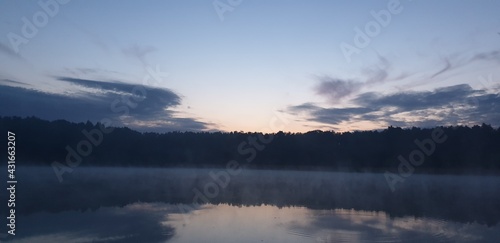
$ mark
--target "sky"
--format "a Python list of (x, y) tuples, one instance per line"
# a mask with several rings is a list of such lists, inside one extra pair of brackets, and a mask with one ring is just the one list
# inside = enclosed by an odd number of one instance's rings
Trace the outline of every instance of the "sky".
[(142, 131), (254, 131), (261, 132), (326, 130), (345, 131), (380, 129), (390, 126), (413, 127), (486, 124), (500, 127), (500, 1), (425, 1), (421, 0), (351, 1), (220, 0), (152, 1), (101, 1), (59, 0), (20, 1), (0, 1), (0, 116), (33, 116), (50, 120), (63, 119), (75, 122), (107, 122), (114, 126), (125, 126)]

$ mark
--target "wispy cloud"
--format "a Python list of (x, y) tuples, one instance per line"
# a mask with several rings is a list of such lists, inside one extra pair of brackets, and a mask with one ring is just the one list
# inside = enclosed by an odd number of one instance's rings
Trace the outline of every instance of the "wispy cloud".
[(431, 75), (430, 78), (434, 78), (443, 74), (457, 69), (477, 61), (500, 62), (500, 51), (496, 50), (489, 51), (479, 52), (472, 54), (472, 56), (467, 56), (464, 54), (456, 54), (448, 56), (443, 59), (443, 67)]
[[(384, 57), (378, 54), (378, 63), (367, 68), (362, 69), (361, 72), (364, 75), (358, 79), (363, 81), (349, 80), (327, 76), (322, 76), (318, 77), (319, 83), (315, 88), (316, 94), (323, 96), (333, 103), (337, 103), (344, 98), (348, 97), (360, 91), (365, 87), (374, 85), (378, 83), (382, 83), (388, 80), (391, 63)], [(396, 79), (405, 78), (406, 76), (400, 76)]]
[(475, 54), (471, 59), (471, 61), (481, 60), (490, 61), (500, 62), (500, 51), (496, 50), (488, 52), (483, 52)]
[(444, 64), (445, 64), (443, 68), (431, 75), (431, 78), (433, 78), (451, 69), (452, 67), (450, 60), (447, 58), (445, 59), (444, 60)]
[[(426, 126), (461, 124), (473, 124), (488, 123), (496, 126), (500, 126), (500, 99), (497, 91), (491, 86), (489, 90), (483, 89), (472, 89), (470, 85), (463, 84), (437, 88), (431, 91), (404, 91), (408, 89), (387, 94), (380, 92), (366, 92), (367, 88), (380, 84), (396, 80), (408, 79), (409, 74), (392, 75), (392, 63), (380, 54), (378, 64), (361, 70), (363, 76), (355, 80), (347, 80), (323, 76), (319, 78), (320, 82), (314, 89), (316, 94), (329, 100), (331, 105), (320, 105), (308, 102), (298, 105), (288, 107), (287, 112), (318, 123), (337, 126), (362, 122), (401, 126)], [(443, 58), (443, 66), (437, 71), (423, 73), (423, 82), (418, 82), (416, 86), (429, 82), (435, 78), (477, 61), (500, 62), (500, 52), (496, 50), (491, 51), (477, 52), (468, 56), (457, 54), (451, 55)], [(349, 104), (349, 107), (339, 107), (340, 104)]]
[(392, 66), (388, 59), (378, 54), (378, 59), (379, 59), (377, 64), (372, 66), (373, 67), (365, 68), (361, 72), (367, 77), (366, 80), (366, 84), (370, 84), (379, 83), (386, 81), (389, 77), (389, 72)]
[(24, 59), (21, 56), (12, 49), (9, 47), (1, 43), (0, 44), (0, 54), (3, 54), (12, 58), (18, 59), (20, 60)]
[(153, 52), (157, 50), (155, 47), (149, 46), (141, 46), (137, 44), (134, 44), (130, 46), (122, 49), (122, 53), (129, 57), (134, 58), (140, 61), (143, 65), (147, 65), (146, 57), (148, 54)]

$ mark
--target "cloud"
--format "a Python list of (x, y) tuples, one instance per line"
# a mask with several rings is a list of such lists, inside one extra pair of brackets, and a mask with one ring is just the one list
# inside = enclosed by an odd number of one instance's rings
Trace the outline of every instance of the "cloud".
[(364, 107), (353, 107), (351, 108), (324, 108), (313, 111), (312, 115), (314, 116), (314, 120), (321, 123), (332, 124), (338, 124), (344, 121), (349, 120), (357, 115), (361, 114), (365, 114), (374, 111), (370, 108)]
[(289, 107), (288, 111), (299, 112), (301, 112), (305, 110), (310, 111), (314, 110), (321, 109), (320, 107), (312, 103), (303, 103), (303, 104), (295, 106), (293, 106)]
[(307, 115), (310, 120), (325, 124), (337, 125), (347, 122), (351, 123), (364, 121), (373, 122), (378, 121), (386, 124), (406, 127), (409, 126), (419, 126), (428, 127), (440, 125), (456, 125), (460, 124), (465, 125), (487, 123), (496, 126), (500, 125), (500, 94), (489, 93), (485, 90), (474, 90), (467, 84), (461, 84), (452, 86), (437, 88), (431, 91), (398, 92), (390, 94), (384, 94), (372, 92), (363, 93), (352, 99), (353, 107), (345, 108), (325, 108), (309, 103), (288, 107), (287, 112), (294, 113), (300, 112)]
[(314, 121), (322, 123), (327, 124), (337, 125), (344, 121), (350, 120), (353, 116), (365, 114), (374, 111), (370, 108), (362, 107), (340, 108), (324, 108), (310, 103), (306, 103), (300, 105), (288, 107), (288, 112), (299, 112), (308, 114), (312, 119)]
[(9, 47), (1, 43), (0, 44), (0, 54), (3, 54), (16, 59), (22, 60), (22, 57), (12, 49)]
[(379, 109), (385, 107), (397, 107), (399, 112), (410, 111), (438, 107), (449, 104), (451, 102), (460, 101), (477, 92), (473, 90), (469, 85), (464, 84), (440, 88), (438, 88), (433, 91), (407, 92), (400, 92), (387, 95), (382, 95), (372, 92), (361, 94), (354, 100), (355, 104), (363, 106), (370, 106)]
[(451, 63), (449, 59), (445, 59), (444, 62), (445, 62), (445, 66), (443, 68), (432, 75), (431, 74), (431, 78), (433, 78), (451, 69), (452, 69), (452, 67)]
[(336, 102), (345, 97), (350, 95), (355, 92), (359, 91), (363, 85), (363, 83), (350, 80), (346, 80), (336, 79), (326, 76), (320, 78), (320, 83), (315, 89), (317, 94), (327, 97), (331, 102)]
[[(373, 92), (362, 93), (365, 89), (385, 82), (406, 79), (411, 75), (404, 72), (396, 76), (391, 74), (392, 63), (383, 56), (378, 55), (378, 63), (368, 68), (361, 69), (361, 76), (353, 80), (337, 78), (330, 76), (322, 76), (318, 78), (320, 82), (314, 89), (316, 94), (325, 98), (334, 105), (341, 101), (349, 103), (353, 106), (344, 108), (321, 106), (307, 102), (300, 105), (289, 106), (286, 112), (323, 124), (342, 126), (356, 122), (370, 122), (374, 124), (383, 124), (401, 126), (422, 126), (427, 127), (439, 125), (468, 125), (486, 123), (496, 126), (500, 126), (500, 101), (497, 92), (493, 87), (488, 90), (484, 89), (475, 90), (466, 84), (437, 88), (431, 91), (401, 91), (388, 94)], [(500, 51), (494, 50), (481, 52), (476, 52), (471, 55), (454, 54), (443, 58), (443, 65), (439, 70), (424, 74), (426, 78), (423, 83), (427, 83), (445, 74), (477, 61), (500, 62)]]
[(491, 61), (500, 62), (500, 51), (496, 50), (495, 51), (485, 52), (478, 53), (472, 57), (472, 61), (480, 60)]
[(59, 80), (74, 84), (83, 87), (94, 89), (96, 93), (86, 94), (87, 98), (100, 100), (109, 104), (112, 104), (118, 102), (115, 110), (122, 110), (122, 106), (129, 106), (130, 114), (135, 118), (155, 120), (157, 119), (161, 119), (164, 114), (170, 112), (165, 110), (167, 108), (179, 105), (181, 100), (179, 96), (168, 89), (154, 88), (133, 84), (122, 83), (118, 82), (106, 82), (65, 77), (61, 77)]
[(387, 80), (389, 76), (389, 72), (392, 65), (391, 64), (386, 58), (380, 55), (378, 55), (379, 60), (378, 64), (373, 67), (363, 69), (362, 72), (366, 77), (367, 75), (367, 79), (366, 83), (369, 84), (378, 83), (383, 82)]
[(157, 50), (155, 47), (149, 46), (140, 46), (137, 44), (135, 44), (128, 47), (122, 49), (122, 53), (128, 56), (139, 60), (142, 64), (146, 65), (147, 64), (146, 59), (147, 54), (151, 53)]
[(124, 83), (79, 79), (68, 77), (59, 77), (58, 80), (75, 85), (73, 92), (69, 94), (57, 94), (44, 92), (34, 89), (7, 86), (0, 84), (0, 103), (5, 104), (0, 107), (0, 114), (6, 116), (36, 116), (48, 120), (63, 119), (76, 122), (80, 122), (89, 120), (95, 122), (100, 121), (105, 118), (112, 120), (114, 126), (128, 126), (135, 129), (154, 131), (189, 130), (205, 130), (209, 124), (190, 118), (178, 117), (179, 113), (172, 110), (181, 103), (181, 97), (171, 90)]
[[(328, 76), (323, 76), (318, 78), (320, 82), (315, 88), (315, 92), (319, 95), (326, 97), (330, 102), (336, 103), (340, 101), (340, 100), (358, 92), (365, 87), (370, 86), (387, 81), (389, 77), (389, 72), (391, 68), (391, 64), (385, 57), (378, 55), (379, 60), (377, 64), (371, 67), (362, 69), (361, 72), (364, 77), (361, 79), (366, 80), (363, 82), (351, 80), (346, 80), (332, 77)], [(408, 76), (403, 74), (403, 75), (398, 76), (395, 80), (406, 78)]]
[(93, 75), (97, 74), (108, 75), (112, 75), (121, 74), (121, 73), (114, 71), (107, 70), (99, 68), (64, 68), (63, 70), (68, 73), (70, 73), (73, 75)]
[(443, 74), (444, 73), (448, 72), (467, 65), (472, 63), (476, 61), (481, 61), (500, 62), (500, 51), (496, 50), (491, 50), (493, 51), (480, 52), (473, 54), (472, 57), (465, 57), (462, 55), (455, 54), (448, 57), (444, 58), (444, 67), (430, 76), (430, 78), (433, 78)]
[(468, 102), (476, 107), (475, 109), (469, 111), (468, 115), (471, 117), (475, 117), (476, 119), (480, 119), (489, 121), (490, 120), (494, 121), (498, 125), (500, 118), (500, 94), (488, 94), (482, 95), (473, 99), (469, 99)]
[(26, 83), (12, 80), (8, 79), (0, 79), (0, 82), (4, 82), (3, 83), (16, 85), (19, 86), (17, 85), (27, 86), (31, 86), (31, 85)]

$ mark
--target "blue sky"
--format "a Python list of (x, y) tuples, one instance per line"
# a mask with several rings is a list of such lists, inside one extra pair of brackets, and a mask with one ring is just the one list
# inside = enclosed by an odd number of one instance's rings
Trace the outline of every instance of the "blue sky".
[[(499, 80), (500, 76), (500, 2), (496, 1), (318, 1), (114, 1), (43, 0), (39, 1), (0, 1), (0, 115), (37, 116), (46, 119), (63, 119), (78, 121), (110, 119), (114, 125), (127, 126), (141, 130), (167, 131), (174, 130), (273, 131), (277, 129), (298, 132), (317, 129), (343, 131), (373, 129), (395, 126), (471, 125), (484, 122), (497, 126), (500, 120)], [(342, 51), (342, 43), (355, 47), (356, 27), (366, 34), (366, 26), (377, 25), (367, 45), (348, 57)], [(389, 13), (390, 19), (384, 27), (371, 13)], [(24, 18), (37, 30), (32, 37), (22, 33), (27, 25)], [(25, 42), (14, 44), (11, 36), (23, 37)], [(271, 125), (278, 119), (281, 126)], [(390, 6), (398, 11), (390, 12)]]

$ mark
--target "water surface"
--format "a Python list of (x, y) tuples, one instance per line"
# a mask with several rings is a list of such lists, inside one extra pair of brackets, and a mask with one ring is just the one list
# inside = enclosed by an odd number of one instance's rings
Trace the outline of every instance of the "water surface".
[(489, 176), (456, 176), (412, 175), (393, 192), (389, 189), (383, 174), (291, 171), (273, 171), (243, 170), (240, 174), (224, 177), (221, 169), (75, 168), (74, 173), (66, 174), (61, 184), (50, 168), (22, 167), (18, 171), (19, 182), (18, 187), (17, 223), (16, 236), (7, 238), (13, 242), (496, 242), (500, 237), (500, 178)]

